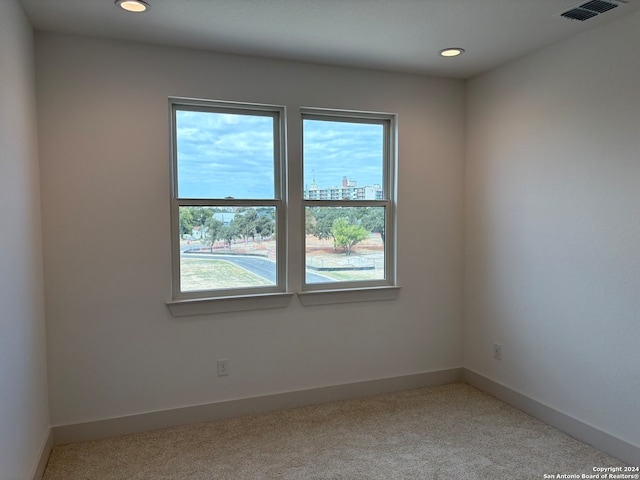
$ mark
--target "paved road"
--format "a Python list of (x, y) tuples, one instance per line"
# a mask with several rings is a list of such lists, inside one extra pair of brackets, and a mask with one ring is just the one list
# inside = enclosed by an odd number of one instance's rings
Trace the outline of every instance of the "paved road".
[[(194, 258), (215, 259), (227, 261), (251, 272), (275, 284), (276, 282), (276, 267), (275, 262), (264, 258), (253, 256), (231, 255), (210, 254), (202, 253), (190, 253), (183, 251), (181, 255), (186, 258)], [(318, 274), (307, 272), (307, 283), (325, 283), (335, 281), (334, 279)]]

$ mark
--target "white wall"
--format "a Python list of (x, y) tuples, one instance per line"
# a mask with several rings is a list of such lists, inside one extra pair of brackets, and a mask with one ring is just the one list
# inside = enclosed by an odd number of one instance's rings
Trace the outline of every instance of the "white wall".
[[(43, 33), (36, 36), (37, 89), (41, 158), (51, 413), (54, 426), (197, 404), (444, 369), (461, 366), (462, 225), (463, 109), (463, 83), (458, 81), (224, 55)], [(168, 95), (286, 105), (294, 117), (299, 106), (330, 107), (399, 113), (399, 281), (403, 288), (397, 301), (304, 307), (294, 298), (289, 308), (177, 319), (171, 317), (164, 302), (170, 298)], [(294, 126), (289, 132), (292, 174), (298, 172), (299, 133)], [(215, 374), (216, 358), (229, 358), (231, 376), (218, 378)]]
[[(637, 58), (640, 41), (640, 12), (581, 35), (474, 79), (468, 87), (465, 237), (465, 366), (543, 403), (640, 447), (640, 246), (640, 67)], [(492, 343), (503, 344), (502, 361), (492, 359)]]
[(40, 205), (37, 148), (36, 113), (34, 87), (33, 33), (20, 5), (14, 0), (3, 0), (0, 4), (0, 203), (0, 307), (0, 480), (27, 479), (35, 470), (39, 455), (48, 434), (49, 424), (47, 399), (46, 352), (45, 336)]

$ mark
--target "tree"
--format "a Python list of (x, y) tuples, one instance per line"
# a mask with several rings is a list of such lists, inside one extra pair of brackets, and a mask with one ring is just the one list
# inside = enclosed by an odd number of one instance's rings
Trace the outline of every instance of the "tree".
[(205, 244), (209, 246), (213, 253), (213, 246), (217, 240), (223, 239), (224, 223), (213, 216), (206, 220), (205, 227), (205, 231), (204, 240)]
[(206, 227), (207, 220), (213, 217), (214, 211), (212, 207), (180, 207), (181, 212), (180, 214), (182, 217), (182, 211), (187, 210), (189, 211), (191, 218), (191, 228), (188, 234), (191, 234), (193, 228), (199, 227), (200, 235), (200, 240), (205, 241)]
[(227, 245), (231, 246), (232, 241), (239, 236), (238, 231), (233, 225), (233, 221), (232, 220), (231, 225), (227, 226), (222, 226), (220, 230), (220, 238), (226, 241)]
[(352, 207), (312, 207), (307, 210), (305, 224), (306, 232), (320, 239), (334, 238), (334, 246), (337, 246), (333, 232), (334, 223), (337, 219), (342, 218), (346, 219), (347, 223), (354, 224), (358, 223), (356, 216), (356, 209)]
[(237, 229), (241, 236), (247, 241), (249, 237), (255, 238), (255, 231), (258, 215), (255, 209), (248, 209), (242, 214), (237, 214), (232, 222)]
[(192, 213), (191, 207), (179, 207), (179, 212), (180, 234), (182, 238), (186, 235), (192, 235), (193, 229), (195, 225), (194, 220)]
[(334, 245), (344, 248), (346, 255), (350, 255), (353, 247), (368, 236), (370, 232), (368, 231), (360, 225), (351, 223), (345, 218), (339, 218), (334, 221), (331, 231), (334, 241)]
[(317, 221), (314, 214), (315, 208), (311, 208), (306, 210), (305, 217), (305, 233), (313, 235), (316, 230), (317, 226)]
[(366, 229), (373, 233), (379, 233), (384, 245), (385, 237), (385, 215), (384, 208), (374, 207), (364, 207), (366, 208), (360, 209), (359, 218), (361, 225)]
[(274, 233), (275, 229), (275, 222), (271, 215), (267, 214), (263, 214), (258, 217), (255, 223), (255, 232), (260, 235), (261, 238), (269, 237)]

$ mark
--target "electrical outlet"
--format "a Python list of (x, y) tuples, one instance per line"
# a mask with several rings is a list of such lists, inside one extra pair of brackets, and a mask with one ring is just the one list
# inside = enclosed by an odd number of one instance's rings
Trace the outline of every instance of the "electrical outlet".
[(217, 360), (217, 375), (220, 376), (225, 376), (229, 375), (229, 360), (227, 359), (221, 359)]
[(502, 346), (503, 345), (498, 344), (494, 344), (493, 347), (493, 355), (494, 359), (499, 360), (501, 360), (502, 356), (502, 350), (501, 352)]

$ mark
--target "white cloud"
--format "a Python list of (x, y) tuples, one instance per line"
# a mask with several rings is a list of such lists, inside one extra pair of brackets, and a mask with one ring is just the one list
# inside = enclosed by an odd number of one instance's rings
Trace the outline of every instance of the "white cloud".
[(255, 199), (260, 198), (273, 198), (274, 165), (273, 148), (273, 121), (271, 117), (248, 115), (226, 114), (210, 112), (177, 111), (177, 135), (179, 195), (184, 198), (223, 198), (227, 197)]
[(333, 186), (340, 186), (345, 175), (350, 181), (356, 181), (359, 186), (382, 184), (383, 162), (383, 127), (378, 124), (352, 123), (314, 120), (305, 119), (304, 124), (304, 186), (309, 185), (314, 179), (320, 188), (325, 188)]
[[(179, 196), (183, 198), (222, 198), (229, 197), (249, 199), (274, 198), (273, 118), (269, 116), (245, 115), (211, 112), (179, 110), (176, 116)], [(309, 120), (304, 120), (304, 186), (308, 186), (314, 178), (320, 188), (340, 186), (345, 175), (350, 181), (356, 181), (359, 186), (382, 184), (382, 172), (383, 127), (377, 124)]]

